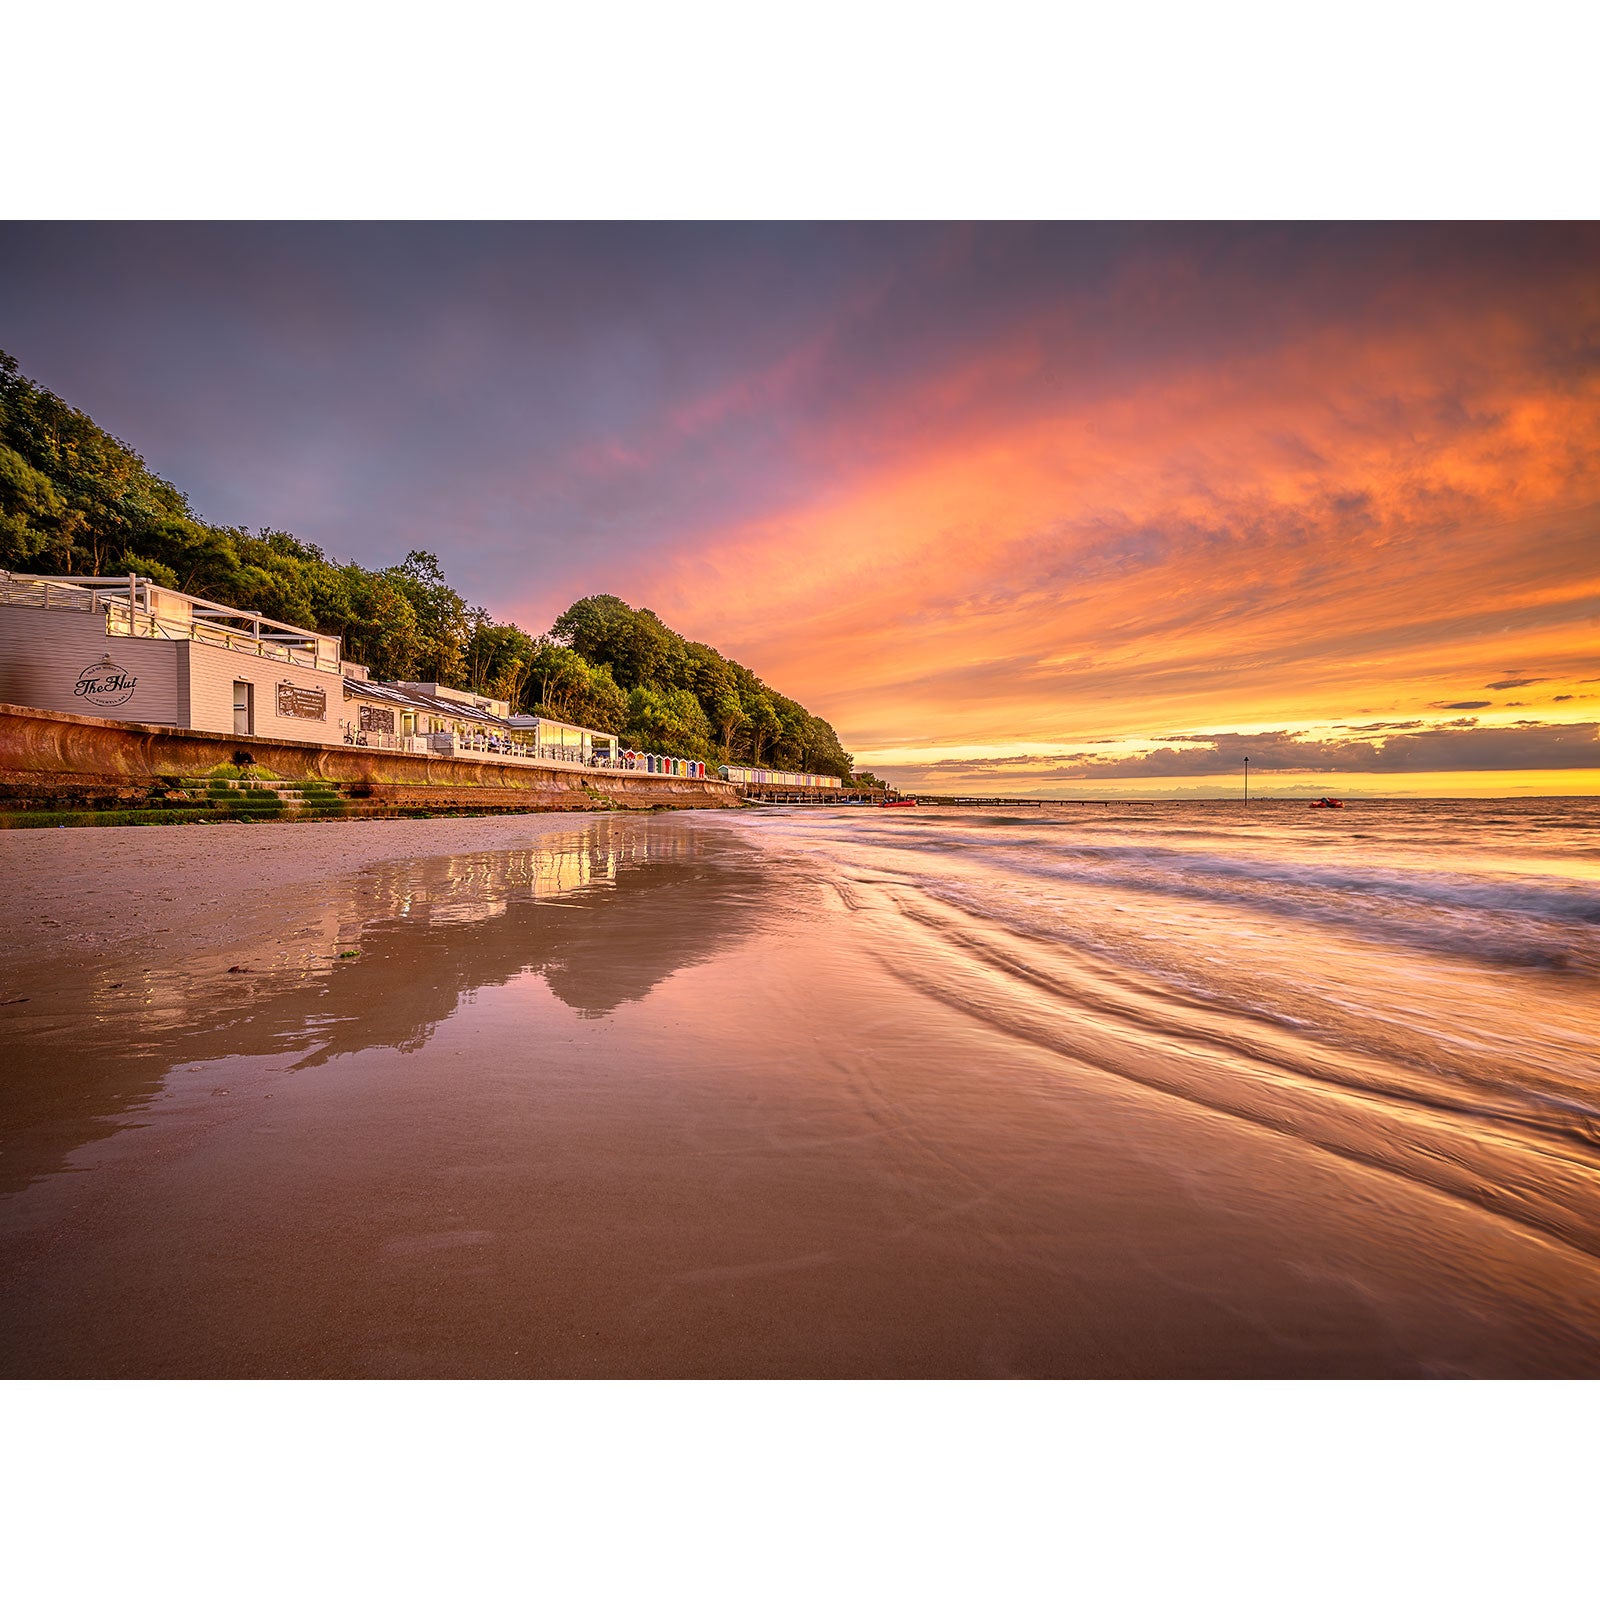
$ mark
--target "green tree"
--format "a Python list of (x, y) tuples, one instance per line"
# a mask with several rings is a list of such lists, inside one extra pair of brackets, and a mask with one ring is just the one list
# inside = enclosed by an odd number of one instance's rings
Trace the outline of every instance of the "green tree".
[(372, 573), (353, 565), (345, 568), (350, 610), (343, 632), (343, 647), (349, 658), (367, 667), (373, 678), (383, 681), (418, 681), (418, 665), (426, 643), (424, 632), (407, 595), (383, 573)]
[(464, 679), (469, 630), (467, 607), (461, 596), (447, 584), (439, 558), (428, 552), (414, 549), (400, 565), (386, 569), (383, 575), (404, 594), (416, 616), (424, 641), (419, 655), (418, 670), (421, 679), (456, 686)]
[(70, 556), (75, 513), (69, 512), (64, 500), (48, 476), (34, 468), (15, 450), (0, 444), (0, 566), (10, 570), (30, 570), (37, 564), (55, 570)]
[(474, 691), (509, 701), (514, 709), (521, 709), (531, 676), (539, 643), (514, 624), (496, 624), (484, 607), (476, 607), (469, 613), (470, 631), (466, 655), (467, 686)]
[(536, 650), (530, 659), (527, 695), (532, 701), (532, 710), (555, 719), (620, 734), (627, 718), (628, 697), (612, 678), (609, 667), (592, 665), (575, 651), (557, 644), (547, 636), (536, 641)]
[(561, 644), (569, 646), (593, 664), (609, 666), (616, 681), (627, 690), (646, 683), (679, 688), (682, 669), (683, 641), (669, 630), (648, 610), (635, 611), (615, 595), (597, 595), (575, 602), (552, 624), (551, 637)]
[(770, 696), (765, 693), (759, 693), (743, 702), (747, 721), (748, 756), (751, 765), (760, 766), (766, 765), (764, 759), (775, 745), (782, 732), (783, 725)]
[(629, 744), (648, 751), (694, 760), (713, 761), (715, 756), (711, 743), (711, 728), (696, 697), (688, 689), (662, 689), (649, 686), (637, 686), (629, 693), (623, 738)]

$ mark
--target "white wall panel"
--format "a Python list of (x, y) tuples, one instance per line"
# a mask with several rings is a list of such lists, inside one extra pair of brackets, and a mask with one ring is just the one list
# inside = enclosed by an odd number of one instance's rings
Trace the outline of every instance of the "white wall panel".
[[(335, 673), (294, 666), (281, 661), (198, 642), (186, 642), (179, 646), (184, 658), (189, 695), (188, 726), (204, 731), (233, 733), (233, 683), (247, 681), (254, 686), (254, 732), (256, 736), (342, 745), (344, 735), (339, 720), (346, 716), (342, 677)], [(324, 719), (278, 715), (277, 687), (282, 682), (305, 691), (321, 691), (325, 697)]]
[[(170, 641), (107, 636), (104, 616), (90, 612), (56, 611), (0, 604), (0, 701), (48, 710), (180, 727), (178, 645)], [(123, 681), (120, 688), (111, 686), (113, 668)], [(98, 666), (108, 656), (113, 667)]]

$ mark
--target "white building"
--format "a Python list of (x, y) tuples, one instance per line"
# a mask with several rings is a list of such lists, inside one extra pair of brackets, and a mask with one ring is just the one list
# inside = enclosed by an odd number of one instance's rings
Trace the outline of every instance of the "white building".
[(55, 579), (0, 573), (0, 699), (11, 704), (189, 729), (330, 743), (338, 741), (344, 685), (339, 640), (164, 588), (140, 577)]
[(509, 703), (432, 683), (377, 683), (367, 680), (365, 670), (347, 663), (344, 689), (347, 742), (424, 753), (488, 755), (592, 764), (617, 764), (618, 741), (613, 735), (539, 717), (511, 713)]
[(360, 664), (342, 661), (339, 639), (165, 588), (141, 577), (59, 579), (0, 572), (0, 703), (183, 729), (335, 745), (365, 745), (414, 753), (621, 764), (615, 736), (546, 719), (514, 715), (508, 702), (431, 683), (374, 683)]

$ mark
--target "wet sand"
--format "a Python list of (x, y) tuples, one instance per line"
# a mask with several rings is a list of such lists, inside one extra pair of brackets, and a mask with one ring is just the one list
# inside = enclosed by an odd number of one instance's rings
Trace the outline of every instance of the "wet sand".
[(161, 828), (143, 827), (0, 830), (0, 869), (5, 875), (5, 905), (0, 910), (0, 973), (5, 973), (0, 1001), (34, 985), (49, 985), (80, 957), (144, 960), (146, 965), (239, 947), (254, 950), (294, 935), (284, 927), (286, 912), (320, 890), (378, 863), (523, 847), (546, 835), (572, 832), (570, 814), (519, 814), (502, 817), (403, 819), (296, 824), (220, 823)]
[(1093, 1066), (929, 998), (901, 975), (903, 936), (753, 816), (676, 814), (0, 834), (9, 893), (0, 926), (1, 1005), (0, 1358), (6, 1376), (1574, 1376), (1599, 1374), (1600, 1269), (1591, 1255), (1479, 1206)]

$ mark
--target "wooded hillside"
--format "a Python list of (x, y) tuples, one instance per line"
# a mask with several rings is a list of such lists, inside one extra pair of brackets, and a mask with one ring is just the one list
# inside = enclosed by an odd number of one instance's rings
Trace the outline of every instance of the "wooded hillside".
[(345, 654), (381, 679), (433, 681), (510, 700), (515, 707), (619, 734), (627, 742), (665, 754), (850, 776), (851, 761), (830, 725), (707, 645), (683, 638), (647, 609), (635, 609), (613, 595), (592, 595), (571, 605), (544, 635), (535, 636), (469, 603), (450, 586), (435, 555), (416, 549), (397, 565), (375, 570), (331, 558), (316, 546), (282, 530), (217, 527), (200, 521), (179, 489), (150, 472), (137, 452), (19, 372), (16, 360), (0, 351), (0, 568), (52, 576), (141, 574), (160, 584), (341, 637)]

